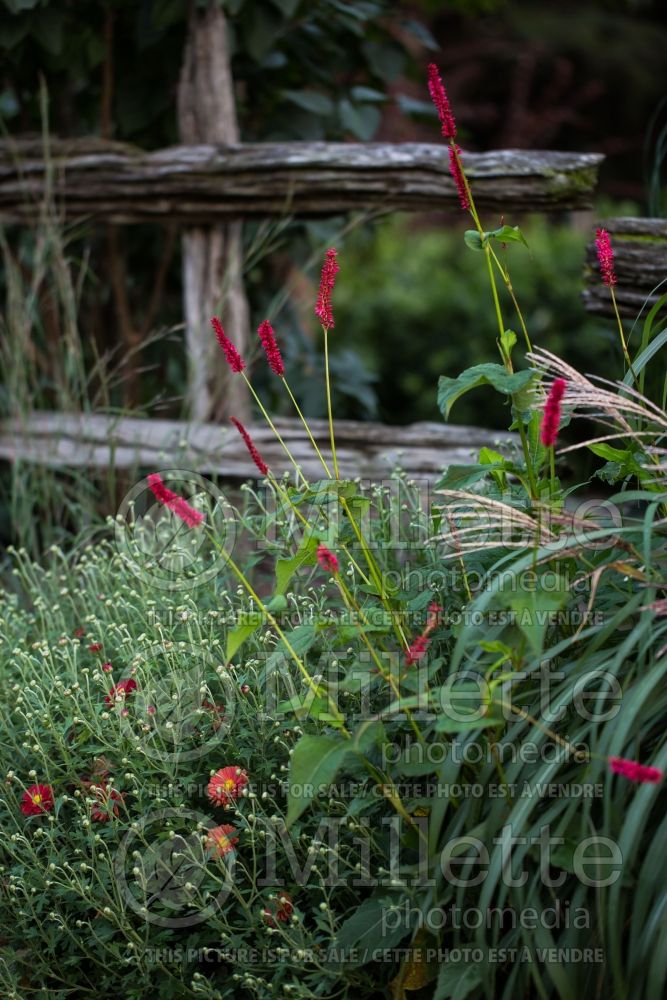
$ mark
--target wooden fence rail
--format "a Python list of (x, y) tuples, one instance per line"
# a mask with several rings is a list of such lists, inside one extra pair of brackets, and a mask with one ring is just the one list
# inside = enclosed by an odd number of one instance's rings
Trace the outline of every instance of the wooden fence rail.
[[(179, 146), (148, 153), (124, 144), (87, 139), (52, 141), (46, 158), (42, 144), (34, 140), (0, 141), (0, 222), (32, 223), (39, 216), (35, 209), (48, 190), (68, 219), (86, 217), (124, 223), (148, 220), (210, 225), (225, 219), (293, 214), (303, 217), (328, 216), (353, 210), (431, 211), (458, 207), (458, 195), (449, 171), (447, 151), (442, 144), (371, 144), (306, 142)], [(590, 206), (602, 155), (503, 149), (486, 153), (465, 153), (466, 168), (480, 208), (499, 212), (560, 211)]]
[[(192, 424), (183, 421), (118, 417), (90, 413), (36, 412), (23, 421), (7, 420), (0, 424), (0, 459), (25, 461), (53, 467), (107, 467), (156, 470), (169, 468), (194, 469), (204, 474), (219, 474), (231, 480), (257, 477), (257, 472), (238, 433), (230, 425)], [(397, 464), (410, 476), (434, 484), (445, 466), (467, 462), (478, 449), (512, 439), (509, 434), (470, 427), (426, 422), (400, 427), (340, 420), (336, 422), (336, 450), (342, 477), (387, 478)], [(311, 481), (324, 478), (323, 470), (299, 421), (277, 418), (275, 424), (306, 475)], [(292, 467), (272, 432), (265, 424), (250, 429), (260, 453), (276, 476)], [(327, 421), (311, 419), (309, 426), (324, 455), (328, 454), (329, 434)]]

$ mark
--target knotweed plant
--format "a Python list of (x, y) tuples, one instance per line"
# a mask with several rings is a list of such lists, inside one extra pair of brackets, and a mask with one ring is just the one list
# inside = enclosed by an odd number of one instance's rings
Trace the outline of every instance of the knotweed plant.
[[(646, 398), (643, 373), (663, 342), (652, 336), (653, 312), (638, 355), (632, 358), (618, 317), (626, 369), (617, 385), (583, 375), (530, 340), (502, 248), (527, 241), (516, 225), (484, 230), (458, 145), (455, 118), (436, 65), (427, 74), (460, 204), (473, 220), (464, 242), (484, 258), (500, 359), (439, 380), (438, 399), (445, 420), (462, 394), (485, 386), (503, 394), (511, 411), (512, 448), (485, 448), (466, 465), (448, 467), (432, 492), (398, 474), (368, 486), (353, 477), (337, 441), (329, 378), (336, 282), (345, 278), (344, 256), (327, 249), (314, 310), (322, 329), (329, 440), (317, 440), (290, 387), (277, 333), (266, 319), (256, 331), (270, 370), (283, 386), (323, 472), (312, 482), (255, 390), (248, 365), (215, 316), (212, 329), (233, 374), (244, 380), (285, 458), (268, 464), (253, 429), (231, 417), (259, 475), (238, 506), (197, 475), (153, 468), (109, 526), (116, 538), (39, 566), (15, 552), (15, 589), (3, 595), (2, 797), (0, 979), (6, 996), (401, 998), (657, 997), (665, 989), (663, 787), (667, 658), (664, 401)], [(584, 446), (606, 461), (596, 485), (617, 490), (601, 498), (591, 484), (565, 489), (559, 479), (561, 453)], [(598, 234), (602, 279), (614, 294), (612, 245)], [(568, 444), (568, 426), (579, 418), (602, 426), (584, 443)], [(523, 362), (503, 311), (509, 304), (528, 352)]]

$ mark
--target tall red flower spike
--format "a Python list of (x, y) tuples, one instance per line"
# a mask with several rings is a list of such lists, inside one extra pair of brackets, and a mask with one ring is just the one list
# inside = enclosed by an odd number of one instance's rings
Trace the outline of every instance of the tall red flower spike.
[(428, 86), (430, 95), (438, 113), (442, 126), (441, 131), (444, 138), (455, 139), (457, 133), (455, 120), (451, 108), (440, 74), (439, 70), (436, 64), (432, 63), (428, 67)]
[(266, 355), (269, 366), (274, 373), (280, 377), (284, 377), (284, 367), (282, 357), (276, 341), (275, 334), (269, 320), (264, 320), (258, 328), (258, 333)]
[(185, 523), (190, 527), (198, 526), (204, 519), (204, 514), (194, 508), (183, 498), (166, 487), (158, 473), (152, 473), (147, 478), (148, 484), (156, 499), (174, 513)]
[(554, 445), (557, 438), (561, 417), (561, 402), (565, 393), (567, 384), (563, 378), (556, 378), (553, 382), (545, 403), (541, 429), (541, 441), (546, 448)]
[(643, 783), (659, 783), (663, 777), (663, 771), (658, 768), (642, 765), (637, 762), (622, 758), (614, 757), (609, 757), (609, 764), (612, 772), (620, 775), (634, 782)]
[(324, 264), (322, 269), (319, 290), (315, 309), (315, 313), (321, 323), (327, 330), (335, 327), (331, 299), (336, 276), (340, 269), (337, 260), (337, 251), (334, 247), (326, 251)]
[(609, 234), (606, 230), (598, 228), (596, 231), (596, 238), (595, 242), (600, 271), (602, 278), (604, 284), (609, 287), (616, 285), (617, 280), (614, 268), (614, 253), (611, 244)]
[(264, 476), (269, 475), (269, 468), (262, 458), (250, 435), (240, 420), (234, 417), (229, 418), (241, 435), (245, 443), (249, 453), (260, 473)]
[(334, 575), (339, 572), (339, 565), (337, 557), (327, 547), (322, 544), (319, 544), (317, 550), (317, 558), (320, 565), (323, 570)]
[(235, 346), (226, 334), (220, 320), (216, 317), (211, 318), (211, 324), (215, 332), (217, 340), (225, 355), (228, 364), (231, 370), (236, 373), (242, 372), (246, 365)]
[(455, 182), (461, 207), (465, 211), (469, 210), (470, 203), (461, 164), (461, 151), (457, 144), (452, 144), (449, 148), (450, 171)]

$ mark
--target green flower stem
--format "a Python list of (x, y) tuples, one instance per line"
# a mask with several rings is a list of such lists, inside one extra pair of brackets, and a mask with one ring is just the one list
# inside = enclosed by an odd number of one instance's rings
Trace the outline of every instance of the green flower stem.
[[(367, 647), (380, 675), (389, 684), (396, 698), (400, 701), (401, 695), (400, 689), (390, 670), (387, 674), (377, 653), (363, 628), (359, 630), (362, 638)], [(335, 582), (348, 609), (356, 611), (367, 626), (368, 621), (363, 611), (341, 578), (338, 572), (334, 577)], [(411, 726), (420, 743), (426, 747), (426, 742), (410, 710), (406, 708), (405, 712)]]
[(490, 252), (492, 257), (495, 262), (514, 305), (525, 340), (528, 351), (532, 351), (532, 347), (523, 315), (513, 289), (508, 269), (504, 268), (493, 248), (489, 247)]
[[(206, 532), (215, 546), (225, 557), (226, 561), (241, 584), (255, 603), (261, 612), (277, 633), (303, 676), (311, 692), (318, 696), (322, 693), (320, 689), (312, 679), (302, 660), (298, 655), (274, 617), (257, 594), (245, 575), (232, 558), (230, 554), (217, 541), (211, 533)], [(327, 692), (327, 699), (332, 715), (341, 725), (341, 730), (349, 739), (350, 735), (344, 726), (344, 717)]]
[(278, 440), (295, 469), (298, 475), (302, 478), (303, 483), (307, 488), (308, 484), (299, 465), (294, 458), (291, 452), (274, 424), (255, 390), (246, 375), (244, 370), (241, 374), (268, 424)]
[(383, 605), (389, 614), (397, 637), (406, 651), (410, 647), (402, 629), (400, 622), (396, 622), (389, 599), (384, 590), (380, 573), (374, 558), (345, 498), (341, 496), (339, 500), (349, 519), (363, 552), (374, 583)]
[(609, 285), (613, 307), (619, 331), (620, 338), (624, 357), (627, 367), (631, 374), (636, 387), (639, 387), (638, 379), (632, 366), (625, 339), (622, 322), (621, 320), (613, 285)]
[(334, 475), (337, 480), (340, 478), (339, 473), (335, 444), (330, 382), (328, 343), (328, 328), (323, 326), (324, 336), (325, 366), (325, 376), (329, 427)]
[(333, 478), (332, 473), (317, 444), (313, 436), (309, 426), (287, 381), (283, 376), (282, 380), (298, 415), (301, 420), (315, 451), (322, 464), (328, 478)]

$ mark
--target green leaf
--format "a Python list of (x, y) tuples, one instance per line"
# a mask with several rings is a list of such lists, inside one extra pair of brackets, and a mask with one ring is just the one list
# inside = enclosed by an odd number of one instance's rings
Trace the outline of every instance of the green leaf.
[(384, 103), (388, 99), (386, 94), (376, 89), (361, 85), (353, 87), (350, 92), (351, 97), (356, 101), (362, 102), (379, 103)]
[(312, 801), (318, 790), (318, 786), (331, 784), (345, 757), (350, 752), (350, 746), (347, 740), (326, 736), (304, 735), (295, 746), (290, 762), (288, 804), (286, 823), (288, 828), (295, 822)]
[(295, 14), (301, 0), (271, 0), (274, 4), (283, 14), (286, 19), (291, 18)]
[(478, 464), (472, 463), (468, 465), (451, 465), (447, 467), (444, 475), (437, 483), (437, 489), (467, 489), (482, 479), (490, 473), (492, 466), (485, 464)]
[(300, 91), (292, 90), (286, 90), (282, 92), (285, 99), (311, 113), (323, 116), (328, 116), (332, 114), (334, 109), (333, 101), (326, 95), (314, 90), (305, 89)]
[(441, 964), (436, 989), (432, 1000), (466, 1000), (470, 993), (478, 987), (482, 981), (479, 966), (462, 961), (450, 961)]
[(483, 250), (485, 246), (485, 242), (480, 234), (477, 230), (467, 230), (464, 234), (464, 242), (469, 248), (475, 251), (479, 251)]
[(280, 595), (284, 594), (293, 576), (301, 566), (315, 563), (318, 543), (317, 539), (311, 535), (303, 539), (296, 553), (292, 557), (278, 559), (276, 565), (276, 585), (275, 594)]
[(334, 952), (343, 955), (336, 964), (348, 969), (358, 967), (370, 961), (373, 953), (380, 949), (393, 948), (411, 931), (408, 921), (399, 920), (390, 922), (386, 919), (390, 906), (396, 901), (390, 897), (375, 897), (364, 901), (346, 921), (338, 929), (334, 945)]
[(536, 378), (535, 372), (526, 370), (510, 373), (501, 365), (497, 364), (487, 363), (474, 366), (466, 370), (455, 379), (444, 376), (440, 377), (438, 385), (438, 405), (444, 417), (448, 419), (451, 408), (458, 398), (473, 389), (483, 385), (490, 385), (499, 392), (506, 395), (521, 395)]
[(494, 239), (502, 243), (513, 242), (520, 242), (528, 249), (528, 244), (522, 232), (518, 226), (505, 225), (495, 230), (485, 232), (485, 236), (489, 239)]
[(263, 621), (263, 615), (256, 613), (252, 613), (247, 617), (251, 620), (244, 619), (238, 622), (236, 626), (229, 630), (227, 634), (226, 655), (226, 661), (228, 662), (232, 659), (236, 652), (249, 636), (253, 634)]
[(355, 137), (362, 141), (369, 141), (374, 134), (380, 122), (381, 116), (380, 110), (373, 106), (367, 104), (361, 105), (354, 105), (345, 97), (340, 101), (338, 106), (339, 116), (344, 129), (353, 133)]
[[(525, 636), (533, 653), (538, 656), (542, 653), (546, 628), (552, 623), (554, 614), (564, 606), (569, 596), (569, 585), (565, 579), (550, 573), (538, 578), (534, 587), (505, 595), (500, 591), (499, 596), (505, 598), (505, 604), (516, 613), (516, 624)], [(545, 586), (548, 579), (549, 587)]]
[(509, 329), (505, 330), (500, 338), (500, 342), (504, 352), (508, 358), (511, 354), (512, 350), (517, 342), (517, 334), (513, 331)]

